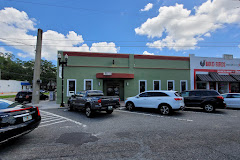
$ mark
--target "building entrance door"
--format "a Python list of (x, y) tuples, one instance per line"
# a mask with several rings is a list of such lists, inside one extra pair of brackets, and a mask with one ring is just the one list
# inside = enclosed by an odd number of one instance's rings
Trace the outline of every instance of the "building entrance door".
[(103, 91), (105, 95), (110, 96), (119, 96), (121, 100), (124, 100), (124, 81), (122, 80), (104, 80), (103, 82), (103, 86), (104, 90)]

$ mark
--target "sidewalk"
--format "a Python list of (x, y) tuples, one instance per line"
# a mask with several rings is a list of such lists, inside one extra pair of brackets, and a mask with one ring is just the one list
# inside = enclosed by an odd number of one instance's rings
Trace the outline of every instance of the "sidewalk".
[[(60, 109), (67, 109), (67, 105), (65, 103), (65, 107), (60, 107), (60, 104), (57, 104), (56, 101), (52, 101), (46, 100), (44, 101), (40, 101), (39, 104), (35, 104), (33, 105), (32, 103), (28, 103), (28, 105), (31, 105), (39, 107), (39, 109), (55, 109), (53, 108), (57, 109), (55, 108)], [(124, 101), (120, 101), (120, 108), (125, 106)]]

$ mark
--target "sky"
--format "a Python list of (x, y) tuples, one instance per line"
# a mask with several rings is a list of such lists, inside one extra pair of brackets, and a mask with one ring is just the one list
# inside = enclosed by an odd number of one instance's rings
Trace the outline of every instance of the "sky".
[(189, 56), (189, 54), (193, 54), (204, 57), (222, 57), (223, 54), (231, 54), (236, 58), (240, 58), (240, 0), (131, 0), (86, 0), (88, 1), (80, 0), (40, 0), (36, 1), (30, 0), (0, 0), (0, 52), (5, 53), (13, 53), (15, 57), (25, 61), (34, 59), (36, 46), (37, 32), (39, 28), (43, 30), (42, 53), (42, 58), (51, 61), (56, 64), (58, 50), (67, 51), (93, 52), (110, 53), (135, 54), (159, 55), (170, 56)]

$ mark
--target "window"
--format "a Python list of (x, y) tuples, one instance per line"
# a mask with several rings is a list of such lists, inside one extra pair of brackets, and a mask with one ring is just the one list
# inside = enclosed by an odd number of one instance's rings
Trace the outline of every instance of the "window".
[(181, 80), (180, 83), (180, 90), (181, 92), (187, 90), (187, 80)]
[(207, 83), (203, 82), (197, 82), (197, 89), (207, 89)]
[(84, 90), (93, 90), (93, 80), (91, 79), (84, 79)]
[(67, 96), (70, 96), (75, 94), (76, 92), (76, 79), (67, 79)]
[(147, 81), (145, 80), (139, 80), (139, 93), (141, 93), (147, 90)]
[(165, 93), (161, 92), (148, 92), (149, 97), (165, 97), (165, 96), (169, 97), (170, 96)]
[(182, 92), (181, 95), (183, 97), (189, 97), (189, 92)]
[(141, 94), (140, 93), (139, 97), (148, 97), (148, 93), (146, 92)]
[(167, 86), (168, 90), (175, 90), (174, 80), (168, 80), (167, 82)]
[(161, 90), (161, 80), (153, 80), (153, 90)]
[(240, 98), (240, 94), (232, 94), (232, 97), (235, 98)]

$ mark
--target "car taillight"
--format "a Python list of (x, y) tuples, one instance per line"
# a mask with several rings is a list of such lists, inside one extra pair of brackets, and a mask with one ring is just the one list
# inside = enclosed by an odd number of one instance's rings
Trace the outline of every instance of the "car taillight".
[(120, 99), (119, 97), (119, 101), (120, 103)]
[(26, 98), (29, 98), (29, 95), (26, 95)]
[(174, 100), (179, 101), (183, 100), (181, 99), (183, 98), (174, 98)]
[(98, 103), (101, 103), (101, 99), (100, 100), (99, 98)]
[(224, 97), (222, 96), (217, 96), (218, 99), (222, 99), (223, 101)]
[(40, 112), (38, 107), (36, 107), (38, 114), (38, 116), (40, 116)]

